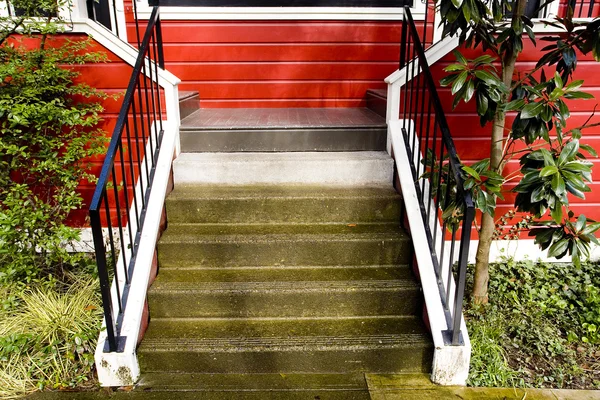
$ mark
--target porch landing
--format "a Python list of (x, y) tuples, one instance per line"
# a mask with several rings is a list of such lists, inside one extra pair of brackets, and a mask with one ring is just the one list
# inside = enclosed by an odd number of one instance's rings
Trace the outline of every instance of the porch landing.
[(364, 151), (385, 151), (387, 129), (385, 119), (370, 109), (364, 108), (258, 108), (242, 109), (238, 108), (218, 109), (207, 108), (198, 110), (184, 118), (181, 123), (181, 145), (188, 152), (303, 152), (310, 151), (333, 152)]

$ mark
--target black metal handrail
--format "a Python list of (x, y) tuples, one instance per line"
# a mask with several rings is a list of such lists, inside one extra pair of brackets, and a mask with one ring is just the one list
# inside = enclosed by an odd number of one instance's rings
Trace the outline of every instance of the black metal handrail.
[[(119, 336), (132, 277), (147, 206), (163, 135), (161, 92), (158, 82), (159, 67), (164, 69), (159, 8), (154, 7), (146, 29), (111, 139), (91, 203), (89, 213), (101, 289), (107, 337), (106, 352), (123, 351), (126, 338)], [(115, 279), (116, 299), (111, 294), (111, 273)], [(108, 228), (108, 241), (106, 244), (103, 227)], [(124, 279), (124, 285), (120, 286), (117, 277)], [(109, 195), (113, 195), (113, 200), (109, 201)]]
[[(404, 69), (405, 75), (400, 104), (400, 116), (403, 120), (402, 131), (427, 237), (448, 328), (443, 334), (447, 344), (458, 345), (462, 343), (460, 328), (471, 230), (475, 213), (475, 208), (470, 194), (464, 190), (462, 170), (446, 119), (418, 32), (409, 8), (405, 6), (401, 48), (401, 65)], [(442, 213), (453, 208), (451, 219)], [(458, 265), (454, 267), (455, 253), (458, 253)], [(458, 231), (460, 231), (460, 243), (455, 242)], [(448, 245), (446, 241), (447, 230), (451, 236)]]

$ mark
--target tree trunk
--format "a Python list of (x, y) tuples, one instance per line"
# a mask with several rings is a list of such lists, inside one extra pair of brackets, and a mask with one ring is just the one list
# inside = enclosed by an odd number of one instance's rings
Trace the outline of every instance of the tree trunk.
[[(477, 304), (487, 303), (488, 299), (489, 265), (489, 256), (495, 225), (494, 217), (487, 214), (483, 214), (476, 257), (474, 284), (472, 295), (473, 301)], [(506, 115), (499, 111), (495, 116), (491, 134), (490, 161), (490, 169), (502, 175), (504, 166), (502, 163), (505, 125), (506, 119)], [(502, 80), (506, 87), (510, 88), (512, 84), (512, 77), (515, 69), (518, 53), (512, 48), (503, 55), (502, 62)], [(512, 26), (514, 27), (520, 20), (525, 11), (527, 0), (515, 0), (513, 7)]]

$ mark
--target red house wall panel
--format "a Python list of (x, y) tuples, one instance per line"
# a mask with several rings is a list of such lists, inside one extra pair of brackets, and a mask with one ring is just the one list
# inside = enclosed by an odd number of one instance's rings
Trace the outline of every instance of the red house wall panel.
[[(180, 90), (199, 91), (201, 107), (352, 107), (365, 106), (365, 96), (367, 89), (385, 89), (383, 79), (398, 68), (401, 21), (181, 21), (163, 20), (162, 25), (166, 68), (181, 79)], [(136, 32), (130, 2), (126, 2), (128, 37), (131, 42), (136, 42)], [(140, 28), (145, 25), (145, 21), (141, 21)]]

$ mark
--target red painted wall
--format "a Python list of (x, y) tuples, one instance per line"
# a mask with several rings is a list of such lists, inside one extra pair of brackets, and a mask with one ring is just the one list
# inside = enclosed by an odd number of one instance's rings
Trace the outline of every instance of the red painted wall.
[[(178, 21), (162, 20), (166, 68), (182, 80), (180, 90), (200, 91), (201, 107), (356, 107), (365, 105), (365, 94), (368, 89), (385, 87), (382, 79), (398, 68), (399, 44), (402, 22), (353, 21)], [(128, 12), (128, 39), (133, 42), (136, 36), (131, 6), (130, 1), (124, 6)]]

